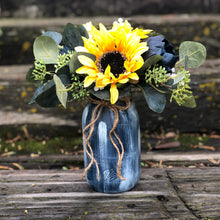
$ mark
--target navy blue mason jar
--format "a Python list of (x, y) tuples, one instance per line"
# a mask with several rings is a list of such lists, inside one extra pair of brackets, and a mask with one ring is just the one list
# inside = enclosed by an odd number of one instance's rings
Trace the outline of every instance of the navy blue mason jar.
[[(127, 191), (133, 188), (139, 180), (140, 176), (140, 157), (141, 153), (140, 140), (140, 134), (139, 117), (134, 102), (131, 101), (128, 108), (124, 110), (119, 110), (121, 109), (113, 106), (117, 105), (99, 105), (89, 102), (84, 109), (82, 117), (82, 128), (85, 129), (90, 124), (91, 126), (91, 120), (96, 120), (91, 127), (85, 130), (83, 138), (84, 148), (84, 164), (87, 169), (85, 173), (86, 179), (88, 183), (95, 191), (107, 193), (117, 193)], [(116, 121), (117, 119), (117, 124), (113, 132), (111, 131)], [(118, 169), (119, 157), (121, 157), (121, 163)], [(119, 103), (117, 106), (123, 106), (123, 102)], [(121, 178), (119, 178), (118, 170), (120, 170)], [(92, 157), (95, 160), (91, 164)], [(85, 139), (90, 135), (89, 140)], [(92, 126), (92, 133), (90, 131)], [(113, 146), (117, 144), (117, 147)], [(94, 118), (92, 119), (92, 114)]]

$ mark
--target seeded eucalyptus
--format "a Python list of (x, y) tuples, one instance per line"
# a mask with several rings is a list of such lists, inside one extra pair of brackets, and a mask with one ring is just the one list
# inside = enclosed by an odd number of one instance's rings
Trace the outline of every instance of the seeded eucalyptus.
[(160, 66), (157, 64), (158, 65), (154, 65), (153, 68), (148, 68), (145, 74), (146, 83), (151, 84), (155, 84), (156, 88), (157, 87), (160, 85), (165, 83), (168, 77), (167, 72), (165, 68), (165, 67)]
[(70, 91), (72, 94), (73, 101), (74, 100), (84, 100), (88, 98), (89, 96), (89, 92), (86, 88), (85, 89), (83, 85), (84, 85), (83, 81), (81, 81), (79, 75), (73, 74), (72, 77), (73, 86), (72, 87), (70, 90)]
[(55, 72), (56, 72), (61, 68), (67, 65), (68, 65), (69, 62), (71, 57), (72, 57), (73, 53), (73, 52), (68, 51), (68, 53), (59, 54), (58, 56), (57, 63), (56, 65), (55, 63), (55, 70), (56, 68)]
[(34, 68), (32, 72), (33, 77), (34, 75), (34, 80), (43, 82), (46, 76), (46, 75), (50, 75), (51, 74), (48, 70), (47, 72), (47, 68), (46, 65), (42, 59), (38, 60), (35, 60), (34, 64)]

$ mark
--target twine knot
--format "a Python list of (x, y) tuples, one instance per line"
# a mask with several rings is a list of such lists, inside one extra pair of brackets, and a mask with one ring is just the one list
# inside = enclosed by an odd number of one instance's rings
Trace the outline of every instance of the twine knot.
[[(90, 97), (89, 100), (92, 104), (96, 104), (96, 106), (92, 113), (92, 117), (89, 124), (83, 129), (83, 136), (85, 144), (85, 150), (87, 154), (90, 158), (91, 160), (87, 167), (86, 167), (84, 172), (82, 176), (82, 180), (83, 179), (87, 172), (91, 167), (93, 163), (95, 163), (97, 171), (98, 181), (100, 181), (100, 173), (97, 161), (94, 157), (92, 148), (89, 142), (90, 139), (92, 135), (94, 129), (95, 123), (98, 119), (104, 107), (108, 107), (109, 108), (114, 112), (114, 116), (115, 116), (112, 128), (109, 133), (109, 137), (113, 145), (117, 151), (118, 155), (117, 172), (117, 176), (122, 180), (126, 180), (124, 179), (126, 178), (122, 177), (120, 169), (121, 169), (121, 165), (124, 153), (124, 149), (123, 144), (120, 138), (116, 133), (115, 130), (119, 121), (119, 115), (118, 110), (122, 110), (123, 111), (127, 110), (130, 106), (130, 98), (128, 97), (120, 98), (122, 99), (118, 100), (125, 103), (124, 107), (118, 104), (112, 104), (108, 101), (104, 100), (97, 100)], [(113, 134), (114, 135), (118, 142), (121, 148), (121, 154), (119, 148), (115, 142), (113, 138)], [(86, 131), (89, 129), (88, 135), (86, 137)]]

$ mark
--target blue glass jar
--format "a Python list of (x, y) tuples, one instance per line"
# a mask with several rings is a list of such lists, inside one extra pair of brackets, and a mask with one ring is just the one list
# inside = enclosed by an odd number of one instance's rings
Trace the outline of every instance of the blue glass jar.
[[(119, 153), (111, 142), (109, 134), (115, 121), (115, 112), (107, 106), (104, 106), (101, 111), (99, 116), (94, 124), (94, 129), (88, 143), (92, 149), (93, 157), (97, 161), (97, 165), (93, 163), (86, 173), (86, 179), (88, 183), (95, 191), (107, 193), (117, 193), (127, 191), (133, 188), (139, 180), (140, 176), (140, 157), (141, 153), (140, 142), (140, 134), (139, 117), (134, 102), (131, 101), (130, 106), (125, 110), (117, 110), (118, 114), (118, 122), (115, 131), (121, 142), (123, 144), (124, 152), (120, 169), (121, 175), (125, 180), (120, 179), (117, 173), (117, 166), (119, 159), (118, 153), (122, 154), (122, 149), (118, 140), (114, 134), (113, 139), (119, 150)], [(82, 120), (82, 128), (84, 129), (91, 121), (92, 115), (97, 104), (88, 103), (83, 111)], [(85, 144), (85, 139), (89, 134), (89, 128), (84, 137), (84, 159), (85, 169), (91, 161), (91, 157), (86, 153)], [(100, 180), (98, 180), (98, 172), (97, 166), (99, 168), (100, 176)], [(87, 150), (91, 153), (91, 150)]]

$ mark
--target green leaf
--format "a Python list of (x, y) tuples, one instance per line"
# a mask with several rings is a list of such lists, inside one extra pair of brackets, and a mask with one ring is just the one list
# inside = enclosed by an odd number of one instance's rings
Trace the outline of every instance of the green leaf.
[(45, 64), (53, 64), (57, 63), (57, 59), (59, 54), (59, 50), (58, 46), (54, 40), (50, 37), (46, 36), (40, 36), (38, 37), (37, 37), (34, 43), (33, 48), (34, 55), (37, 60), (43, 60)]
[(146, 69), (152, 66), (153, 66), (163, 59), (163, 57), (159, 55), (155, 55), (153, 56), (152, 56), (146, 60), (145, 61), (142, 67), (138, 70), (137, 69), (137, 74), (140, 75), (140, 74), (144, 74)]
[(104, 90), (94, 91), (94, 88), (90, 88), (89, 91), (91, 94), (98, 98), (104, 100), (108, 100), (109, 102), (110, 98), (110, 89), (108, 88), (109, 89), (105, 88)]
[(72, 75), (71, 73), (70, 75), (69, 65), (65, 65), (67, 66), (64, 66), (58, 69), (56, 73), (58, 76), (62, 74), (67, 75), (70, 79)]
[(196, 106), (196, 102), (194, 96), (192, 96), (188, 97), (186, 100), (185, 98), (185, 102), (182, 106), (190, 108), (195, 108)]
[(33, 96), (28, 104), (32, 104), (35, 103), (35, 99), (43, 92), (43, 87), (44, 87), (43, 83), (40, 83)]
[[(108, 87), (104, 88), (106, 89), (95, 91), (94, 88), (90, 88), (89, 91), (91, 94), (100, 99), (106, 100), (110, 101), (110, 88)], [(131, 96), (130, 86), (126, 86), (128, 87), (124, 87), (123, 89), (118, 89), (119, 91), (119, 98), (128, 97), (126, 96)]]
[(157, 113), (159, 113), (163, 112), (164, 109), (166, 104), (166, 98), (165, 94), (160, 92), (156, 90), (148, 84), (141, 84), (140, 87), (142, 91), (148, 105), (151, 110)]
[(56, 94), (56, 90), (54, 80), (51, 80), (46, 83), (42, 85), (41, 84), (37, 95), (33, 95), (36, 96), (34, 100), (36, 103), (42, 107), (55, 107), (60, 103), (58, 99)]
[(80, 34), (82, 36), (86, 38), (89, 38), (88, 32), (87, 31), (84, 26), (85, 25), (77, 25), (76, 27)]
[(62, 35), (60, 33), (53, 31), (48, 31), (44, 33), (43, 32), (42, 36), (48, 36), (52, 38), (56, 43), (58, 45), (61, 43), (62, 39)]
[(63, 36), (63, 41), (64, 45), (66, 45), (69, 49), (74, 51), (76, 46), (83, 46), (84, 44), (83, 40), (79, 31), (78, 30), (73, 24), (69, 23), (64, 27)]
[[(56, 94), (56, 88), (55, 84), (54, 79), (53, 79), (43, 84), (41, 83), (35, 92), (35, 93), (30, 102), (28, 103), (31, 104), (35, 102), (42, 107), (56, 107), (60, 102)], [(64, 75), (59, 75), (59, 77), (61, 80), (63, 84), (69, 84), (71, 83), (67, 75), (62, 74)], [(68, 93), (68, 99), (72, 95)]]
[(179, 50), (180, 61), (186, 68), (186, 64), (188, 68), (194, 68), (198, 67), (203, 63), (206, 58), (206, 48), (201, 43), (190, 41), (186, 41), (182, 43), (181, 44)]
[(58, 98), (60, 102), (63, 106), (65, 108), (66, 108), (66, 104), (68, 95), (67, 91), (65, 91), (66, 89), (65, 85), (62, 82), (58, 76), (55, 73), (53, 77), (56, 87), (56, 93)]
[(90, 58), (94, 61), (96, 60), (96, 56), (92, 54), (84, 52), (75, 52), (72, 56), (69, 63), (70, 73), (75, 73), (77, 69), (81, 67), (83, 65), (79, 62), (78, 57), (80, 55), (84, 55)]

